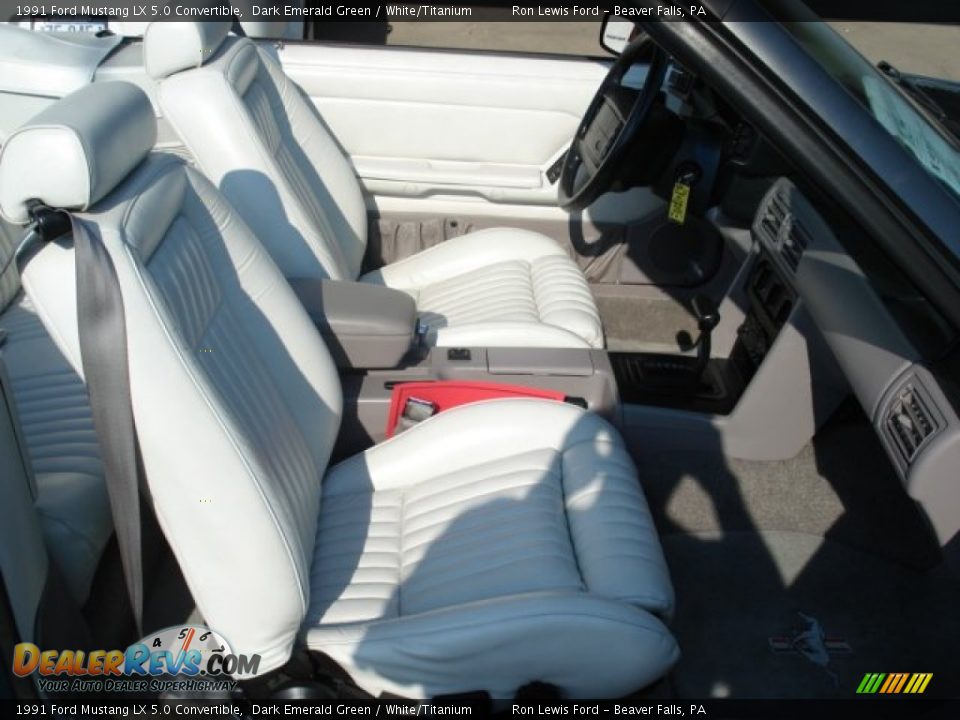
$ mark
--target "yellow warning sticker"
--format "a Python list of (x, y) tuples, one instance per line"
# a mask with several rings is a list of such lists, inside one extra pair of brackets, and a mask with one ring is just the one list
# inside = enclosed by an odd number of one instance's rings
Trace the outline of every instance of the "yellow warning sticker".
[(668, 212), (668, 216), (671, 221), (679, 224), (683, 224), (686, 218), (690, 191), (690, 186), (682, 182), (677, 182), (674, 186)]

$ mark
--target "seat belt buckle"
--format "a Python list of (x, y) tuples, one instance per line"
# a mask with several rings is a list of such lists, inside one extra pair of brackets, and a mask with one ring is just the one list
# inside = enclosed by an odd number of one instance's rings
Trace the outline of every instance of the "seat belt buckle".
[(433, 416), (438, 412), (438, 408), (437, 404), (427, 400), (415, 397), (410, 397), (406, 401), (398, 422), (398, 430), (402, 431), (414, 426)]
[(417, 347), (424, 348), (428, 347), (428, 342), (427, 337), (430, 331), (430, 326), (421, 319), (417, 319), (415, 330), (415, 343)]

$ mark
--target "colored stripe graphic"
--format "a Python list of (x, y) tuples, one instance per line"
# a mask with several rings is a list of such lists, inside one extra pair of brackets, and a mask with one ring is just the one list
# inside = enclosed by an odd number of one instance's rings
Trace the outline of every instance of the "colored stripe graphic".
[(908, 673), (901, 673), (899, 680), (895, 688), (891, 689), (893, 693), (900, 693), (908, 678)]
[(932, 679), (932, 673), (866, 673), (862, 679), (856, 690), (856, 694), (923, 694)]
[(913, 692), (914, 686), (918, 684), (918, 674), (913, 674), (904, 689), (904, 693), (908, 694)]
[(871, 681), (868, 686), (864, 692), (867, 694), (875, 694), (878, 690), (882, 682), (887, 675), (884, 673), (875, 673), (872, 677)]
[(917, 673), (912, 676), (903, 693), (919, 694), (924, 692), (932, 677), (932, 673)]

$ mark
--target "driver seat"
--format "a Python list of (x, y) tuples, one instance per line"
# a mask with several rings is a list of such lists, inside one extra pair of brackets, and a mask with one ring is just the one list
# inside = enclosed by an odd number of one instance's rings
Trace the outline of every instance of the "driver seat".
[(313, 107), (265, 49), (244, 38), (228, 37), (230, 22), (151, 23), (144, 36), (145, 71), (157, 81), (160, 108), (213, 183), (217, 185), (262, 242), (287, 278), (354, 280), (401, 290), (413, 297), (429, 344), (440, 346), (604, 347), (603, 331), (594, 299), (582, 272), (559, 244), (544, 235), (519, 229), (495, 228), (460, 236), (360, 277), (367, 240), (367, 216), (361, 189), (350, 162)]

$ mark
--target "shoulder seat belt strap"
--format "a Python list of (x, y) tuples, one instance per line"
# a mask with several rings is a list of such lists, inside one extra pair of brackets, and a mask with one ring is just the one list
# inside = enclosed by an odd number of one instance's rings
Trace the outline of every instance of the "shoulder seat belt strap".
[(141, 502), (140, 494), (143, 474), (132, 409), (124, 306), (114, 264), (100, 238), (70, 216), (75, 248), (78, 327), (82, 362), (96, 434), (101, 451), (110, 503), (127, 588), (138, 633), (143, 630), (143, 562)]

